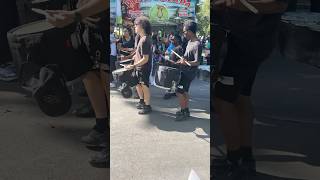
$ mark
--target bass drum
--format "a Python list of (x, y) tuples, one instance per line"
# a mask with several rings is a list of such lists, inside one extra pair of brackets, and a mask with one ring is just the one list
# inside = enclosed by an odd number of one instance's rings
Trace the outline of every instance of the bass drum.
[(160, 88), (169, 90), (170, 89), (174, 87), (179, 83), (181, 76), (181, 72), (179, 69), (171, 67), (159, 65), (157, 68), (155, 76), (155, 86), (159, 87)]

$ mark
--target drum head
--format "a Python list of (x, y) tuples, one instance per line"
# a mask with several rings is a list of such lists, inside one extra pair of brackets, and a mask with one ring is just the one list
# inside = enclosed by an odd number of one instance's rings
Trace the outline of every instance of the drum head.
[(17, 36), (22, 36), (24, 35), (38, 33), (46, 31), (55, 27), (46, 21), (37, 21), (32, 23), (20, 26), (14, 29), (13, 29), (11, 33)]

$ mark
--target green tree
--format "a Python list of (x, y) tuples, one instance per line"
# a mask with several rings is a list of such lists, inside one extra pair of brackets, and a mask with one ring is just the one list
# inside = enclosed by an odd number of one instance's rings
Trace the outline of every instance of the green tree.
[(199, 35), (203, 36), (205, 35), (209, 35), (210, 33), (210, 0), (200, 0), (200, 4), (199, 2), (197, 9), (198, 10), (196, 14), (197, 14), (198, 26), (199, 26), (198, 31), (199, 29)]

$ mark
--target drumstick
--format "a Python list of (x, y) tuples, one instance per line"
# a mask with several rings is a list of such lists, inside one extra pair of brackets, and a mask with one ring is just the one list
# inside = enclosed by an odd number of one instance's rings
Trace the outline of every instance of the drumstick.
[(125, 50), (121, 50), (121, 51), (126, 53), (130, 53), (130, 52)]
[[(178, 54), (175, 52), (175, 51), (171, 50), (173, 53), (181, 59), (185, 59), (183, 58)], [(185, 61), (188, 66), (191, 66), (191, 64), (187, 61)]]
[(258, 10), (252, 5), (245, 0), (240, 0), (241, 3), (247, 8), (251, 11), (256, 14), (258, 14)]
[(122, 63), (129, 62), (133, 60), (134, 59), (129, 59), (120, 61), (118, 62)]

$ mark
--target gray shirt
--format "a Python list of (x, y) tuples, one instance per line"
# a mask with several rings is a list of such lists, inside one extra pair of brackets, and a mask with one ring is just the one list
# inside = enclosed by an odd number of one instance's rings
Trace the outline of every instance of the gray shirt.
[[(193, 41), (189, 40), (184, 54), (184, 58), (188, 61), (200, 61), (202, 49), (200, 41), (198, 40), (191, 42)], [(197, 70), (197, 66), (192, 66), (184, 65), (182, 68), (183, 71), (193, 71)]]

